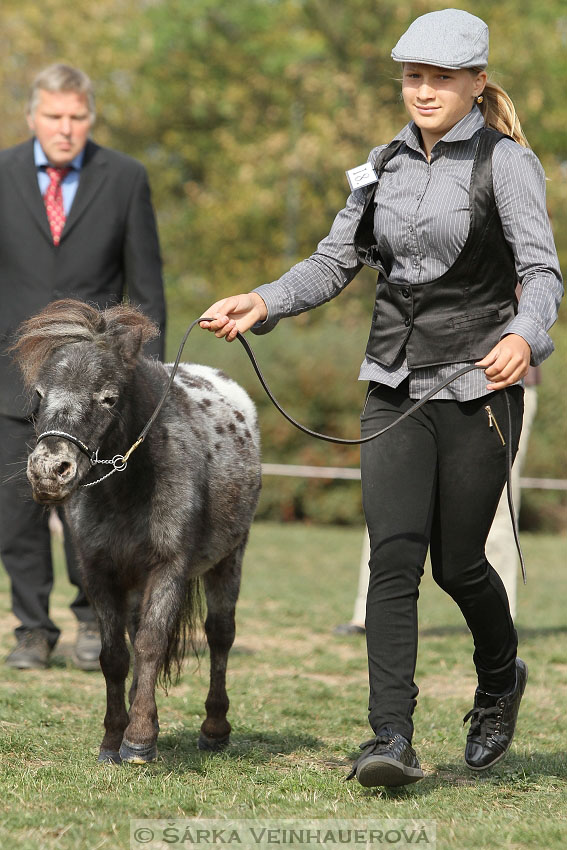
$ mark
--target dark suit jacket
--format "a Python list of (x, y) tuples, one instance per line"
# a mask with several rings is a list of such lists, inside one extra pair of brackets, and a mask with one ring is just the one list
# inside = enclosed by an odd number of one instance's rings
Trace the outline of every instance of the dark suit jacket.
[(29, 412), (28, 401), (17, 369), (6, 349), (20, 323), (56, 298), (73, 297), (104, 307), (121, 301), (125, 295), (160, 327), (162, 336), (149, 347), (148, 354), (163, 356), (163, 334), (165, 326), (165, 309), (158, 237), (146, 171), (139, 162), (121, 153), (87, 142), (78, 188), (64, 228), (59, 246), (53, 244), (34, 162), (33, 139), (0, 153), (0, 414), (21, 417)]

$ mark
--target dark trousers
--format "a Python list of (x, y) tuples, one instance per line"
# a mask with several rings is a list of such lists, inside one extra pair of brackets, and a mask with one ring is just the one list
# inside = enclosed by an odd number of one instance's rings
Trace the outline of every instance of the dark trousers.
[[(418, 638), (417, 602), (428, 546), (434, 580), (454, 599), (462, 612), (474, 639), (474, 660), (480, 689), (499, 694), (514, 686), (517, 639), (503, 582), (485, 558), (485, 544), (506, 477), (506, 451), (495, 427), (489, 427), (488, 404), (506, 440), (508, 428), (507, 393), (511, 411), (513, 456), (518, 446), (523, 410), (523, 390), (517, 386), (467, 402), (432, 400), (390, 432), (361, 446), (362, 494), (371, 547), (366, 623), (370, 686), (369, 721), (376, 733), (386, 724), (411, 740), (413, 729), (412, 717), (418, 692), (414, 679)], [(396, 389), (371, 384), (360, 422), (363, 437), (381, 429), (412, 405), (405, 382)]]
[[(21, 624), (16, 630), (41, 628), (47, 632), (50, 643), (55, 645), (60, 632), (49, 616), (49, 598), (53, 583), (53, 571), (48, 510), (33, 501), (30, 486), (26, 477), (26, 461), (29, 447), (35, 445), (35, 435), (31, 421), (0, 416), (0, 556), (11, 580), (12, 609)], [(70, 607), (79, 621), (93, 622), (96, 618), (82, 588), (75, 556), (65, 524), (65, 551), (69, 580), (77, 589), (77, 595)]]

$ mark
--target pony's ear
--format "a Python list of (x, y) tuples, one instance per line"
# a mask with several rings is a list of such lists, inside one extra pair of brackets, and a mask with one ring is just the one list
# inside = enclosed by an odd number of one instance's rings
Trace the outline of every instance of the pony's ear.
[(125, 327), (121, 328), (117, 335), (116, 343), (116, 347), (124, 362), (128, 365), (133, 365), (139, 356), (144, 340), (144, 330), (142, 326), (134, 326), (132, 327)]
[(159, 335), (159, 330), (153, 322), (139, 311), (129, 305), (117, 305), (104, 311), (106, 326), (106, 335), (111, 345), (121, 356), (126, 365), (133, 365), (140, 354), (143, 344)]

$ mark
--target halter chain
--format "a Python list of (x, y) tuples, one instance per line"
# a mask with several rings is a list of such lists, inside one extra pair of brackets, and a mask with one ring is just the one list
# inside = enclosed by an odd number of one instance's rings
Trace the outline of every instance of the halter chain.
[(77, 446), (88, 458), (92, 467), (99, 465), (112, 465), (113, 468), (105, 475), (92, 482), (80, 485), (83, 487), (91, 487), (107, 478), (115, 472), (123, 472), (127, 467), (127, 461), (129, 456), (139, 443), (133, 445), (125, 455), (115, 455), (111, 460), (100, 459), (98, 456), (99, 448), (93, 451), (80, 439), (66, 432), (57, 430), (48, 430), (40, 434), (37, 438), (37, 443), (48, 437), (59, 437), (67, 440)]

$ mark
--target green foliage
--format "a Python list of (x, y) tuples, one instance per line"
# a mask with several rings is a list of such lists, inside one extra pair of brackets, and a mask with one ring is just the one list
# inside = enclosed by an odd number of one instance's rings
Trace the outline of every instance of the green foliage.
[[(228, 288), (275, 277), (292, 261), (308, 253), (326, 230), (346, 195), (345, 169), (364, 160), (371, 146), (389, 140), (406, 120), (399, 99), (398, 67), (388, 58), (393, 44), (414, 16), (445, 4), (413, 0), (402, 6), (394, 0), (353, 0), (347, 4), (338, 0), (244, 0), (231, 4), (210, 0), (100, 0), (94, 3), (48, 0), (40, 6), (30, 0), (4, 0), (0, 13), (0, 40), (6, 60), (0, 72), (3, 118), (0, 141), (4, 146), (24, 136), (22, 113), (30, 78), (45, 63), (64, 58), (85, 68), (96, 82), (100, 105), (97, 138), (141, 157), (150, 169), (159, 214), (169, 280), (191, 311)], [(549, 171), (551, 212), (563, 217), (565, 189), (560, 170), (565, 154), (563, 85), (567, 64), (565, 19), (560, 0), (542, 5), (534, 0), (505, 0), (496, 7), (487, 1), (473, 4), (471, 11), (485, 16), (491, 27), (491, 68), (516, 100), (528, 137)]]
[[(378, 0), (237, 0), (108, 0), (65, 2), (61, 0), (3, 0), (0, 10), (0, 46), (4, 60), (0, 69), (0, 147), (25, 138), (24, 110), (31, 78), (45, 64), (62, 59), (85, 68), (96, 83), (99, 112), (95, 138), (140, 158), (149, 169), (160, 228), (170, 309), (169, 346), (175, 348), (182, 328), (218, 298), (278, 277), (295, 261), (311, 253), (348, 195), (344, 170), (363, 162), (371, 148), (392, 138), (406, 120), (399, 96), (399, 67), (390, 60), (390, 49), (415, 16), (448, 5), (437, 0)], [(512, 95), (528, 138), (549, 176), (548, 197), (562, 263), (567, 261), (567, 201), (564, 80), (567, 76), (567, 27), (563, 0), (503, 0), (499, 3), (481, 0), (459, 4), (490, 22), (492, 75)], [(362, 391), (354, 381), (367, 330), (374, 283), (367, 275), (336, 302), (275, 332), (276, 341), (258, 343), (268, 374), (277, 376), (276, 391), (309, 425), (354, 436)], [(527, 473), (556, 477), (565, 475), (565, 451), (558, 412), (563, 386), (566, 326), (555, 331), (559, 353), (545, 368), (540, 410)], [(332, 502), (344, 506), (333, 517), (342, 521), (359, 514), (344, 503), (356, 499), (356, 484), (296, 483), (267, 485), (264, 504), (276, 511), (277, 491), (287, 494), (281, 515), (333, 518)], [(262, 407), (264, 443), (272, 461), (319, 462), (328, 452), (329, 462), (355, 466), (355, 454), (309, 445)], [(556, 524), (562, 502), (552, 495)], [(541, 512), (530, 494), (529, 511)]]

